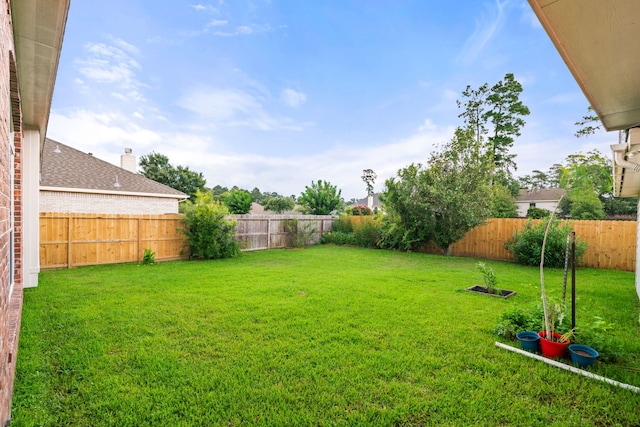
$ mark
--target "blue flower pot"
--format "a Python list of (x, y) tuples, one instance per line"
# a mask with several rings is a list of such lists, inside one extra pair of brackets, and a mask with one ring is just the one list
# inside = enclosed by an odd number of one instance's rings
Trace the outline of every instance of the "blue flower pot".
[(588, 346), (579, 344), (572, 344), (568, 347), (571, 355), (572, 363), (580, 367), (587, 367), (593, 365), (595, 361), (599, 354), (596, 350)]
[(534, 352), (540, 352), (540, 338), (538, 333), (529, 331), (524, 331), (516, 334), (516, 336), (520, 342), (522, 348), (527, 351)]

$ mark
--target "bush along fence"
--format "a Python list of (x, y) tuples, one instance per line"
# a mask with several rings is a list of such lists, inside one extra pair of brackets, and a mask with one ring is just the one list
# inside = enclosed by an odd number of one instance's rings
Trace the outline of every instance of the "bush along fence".
[[(588, 244), (580, 265), (587, 267), (628, 271), (635, 271), (637, 223), (633, 221), (610, 221), (570, 220), (568, 222), (575, 232), (577, 237)], [(504, 248), (504, 242), (511, 238), (516, 230), (521, 231), (524, 227), (527, 219), (489, 219), (485, 225), (479, 226), (472, 230), (461, 240), (455, 243), (452, 247), (451, 255), (474, 257), (501, 260), (514, 260), (514, 256)], [(533, 220), (534, 225), (541, 220)]]
[[(156, 261), (183, 259), (188, 257), (184, 234), (179, 230), (184, 227), (181, 214), (156, 215), (106, 215), (86, 214), (40, 213), (40, 265), (42, 269), (65, 268), (89, 265), (136, 262), (141, 262), (147, 248), (154, 252)], [(252, 250), (287, 247), (291, 244), (287, 227), (292, 225), (291, 220), (295, 217), (298, 229), (309, 234), (306, 244), (318, 243), (323, 232), (330, 231), (335, 218), (330, 216), (296, 215), (231, 215), (227, 218), (236, 220), (236, 237), (243, 250)]]
[[(156, 261), (186, 258), (184, 235), (180, 232), (182, 215), (158, 215), (148, 216), (41, 213), (40, 218), (40, 263), (42, 269), (98, 264), (140, 262), (146, 248), (156, 253)], [(637, 222), (633, 221), (569, 221), (577, 236), (589, 244), (581, 263), (587, 267), (635, 271)], [(236, 220), (236, 238), (240, 243), (243, 250), (282, 248), (290, 245), (287, 229), (288, 220), (296, 218), (298, 229), (309, 231), (314, 230), (308, 240), (309, 244), (318, 243), (322, 235), (332, 229), (333, 223), (337, 218), (330, 216), (296, 215), (232, 215), (228, 217)], [(513, 256), (504, 247), (504, 242), (511, 238), (516, 230), (523, 230), (526, 219), (489, 219), (487, 224), (477, 227), (452, 246), (451, 255), (501, 260), (514, 260)], [(372, 216), (350, 217), (355, 222), (374, 221)], [(439, 253), (434, 247), (430, 252)]]

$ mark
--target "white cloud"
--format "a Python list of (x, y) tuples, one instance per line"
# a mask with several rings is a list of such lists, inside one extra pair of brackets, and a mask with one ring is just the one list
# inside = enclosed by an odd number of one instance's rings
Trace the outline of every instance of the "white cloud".
[(114, 90), (111, 94), (124, 101), (144, 101), (144, 97), (140, 89), (145, 86), (137, 79), (136, 74), (141, 68), (140, 64), (131, 56), (139, 54), (138, 48), (120, 39), (112, 39), (115, 45), (108, 45), (104, 43), (86, 43), (84, 49), (87, 54), (85, 58), (76, 59), (75, 63), (79, 72), (83, 76), (84, 80), (79, 79), (85, 86), (90, 82), (113, 86)]
[(207, 25), (207, 27), (213, 27), (224, 26), (228, 24), (228, 21), (226, 20), (211, 20)]
[(437, 126), (433, 123), (431, 119), (425, 119), (424, 123), (418, 128), (419, 132), (432, 131), (437, 129)]
[(296, 108), (300, 106), (306, 102), (307, 98), (306, 93), (299, 92), (289, 88), (282, 90), (280, 98), (283, 103), (289, 107)]
[(179, 106), (204, 118), (212, 126), (244, 126), (266, 131), (277, 130), (301, 130), (304, 125), (296, 123), (285, 117), (276, 117), (267, 112), (264, 107), (261, 99), (245, 91), (234, 89), (199, 88), (192, 91), (178, 101)]
[(291, 157), (275, 157), (230, 149), (209, 132), (198, 133), (176, 130), (158, 130), (157, 124), (137, 121), (141, 114), (130, 116), (115, 112), (96, 113), (86, 110), (78, 110), (68, 113), (52, 111), (48, 132), (51, 138), (85, 152), (92, 152), (96, 157), (117, 165), (123, 149), (130, 146), (138, 157), (153, 151), (167, 155), (173, 164), (187, 166), (196, 171), (203, 172), (209, 186), (218, 184), (230, 187), (234, 185), (249, 189), (257, 186), (264, 191), (274, 191), (285, 195), (298, 194), (313, 180), (328, 180), (342, 190), (343, 198), (362, 197), (366, 189), (360, 178), (363, 169), (371, 168), (378, 174), (374, 190), (381, 191), (384, 185), (384, 180), (395, 175), (397, 171), (413, 162), (425, 162), (434, 146), (450, 138), (454, 128), (436, 128), (432, 126), (412, 136), (365, 149), (348, 146), (331, 148), (318, 153)]
[(218, 13), (218, 9), (210, 5), (196, 4), (195, 5), (191, 5), (191, 9), (192, 8), (199, 12), (207, 12)]
[(495, 7), (487, 6), (487, 12), (476, 19), (475, 30), (468, 38), (463, 49), (455, 59), (462, 64), (469, 64), (474, 62), (486, 46), (500, 30), (505, 22), (506, 16), (505, 9), (509, 4), (510, 0), (499, 1), (501, 0), (495, 0)]

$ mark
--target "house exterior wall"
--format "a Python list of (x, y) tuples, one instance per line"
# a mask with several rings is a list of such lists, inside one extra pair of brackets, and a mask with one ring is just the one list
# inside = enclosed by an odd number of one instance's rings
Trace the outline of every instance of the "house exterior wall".
[[(7, 0), (3, 0), (4, 11), (0, 15), (0, 425), (4, 425), (10, 418), (10, 410), (15, 372), (15, 364), (17, 348), (17, 334), (22, 306), (22, 288), (21, 265), (22, 248), (21, 235), (22, 230), (21, 183), (20, 153), (22, 138), (22, 127), (15, 58), (10, 4)], [(14, 237), (15, 247), (15, 256), (11, 262), (12, 235), (11, 218), (14, 212), (18, 214), (14, 218), (16, 233)], [(14, 171), (16, 208), (12, 213), (11, 176)], [(12, 124), (14, 129), (15, 153), (15, 163), (11, 160)], [(11, 284), (11, 268), (15, 272), (13, 288)]]
[(39, 212), (75, 213), (121, 214), (143, 215), (141, 214), (178, 214), (178, 199), (122, 195), (98, 194), (67, 192), (40, 190)]
[(558, 202), (556, 201), (517, 201), (516, 203), (518, 211), (518, 217), (526, 217), (529, 208), (531, 203), (535, 203), (535, 207), (546, 210), (552, 212), (556, 209)]

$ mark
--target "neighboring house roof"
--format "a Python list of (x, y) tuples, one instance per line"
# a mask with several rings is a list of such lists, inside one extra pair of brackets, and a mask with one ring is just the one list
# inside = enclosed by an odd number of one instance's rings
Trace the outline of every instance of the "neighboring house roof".
[[(351, 205), (352, 206), (368, 206), (368, 196), (362, 199), (358, 199), (355, 204)], [(379, 194), (381, 193), (374, 193), (373, 196), (373, 202), (372, 206), (375, 208), (376, 207), (380, 207), (381, 203), (379, 199)]]
[[(50, 190), (87, 192), (117, 194), (132, 194), (183, 199), (189, 197), (184, 193), (135, 173), (126, 170), (88, 154), (47, 138), (45, 142), (42, 160), (40, 188)], [(58, 148), (59, 153), (54, 152)]]
[(261, 214), (265, 213), (265, 211), (264, 207), (256, 202), (252, 202), (252, 204), (250, 212), (252, 214)]
[(524, 189), (520, 191), (520, 194), (516, 200), (516, 202), (531, 202), (554, 201), (558, 201), (565, 193), (565, 189), (554, 188), (549, 189), (538, 189), (528, 190)]

